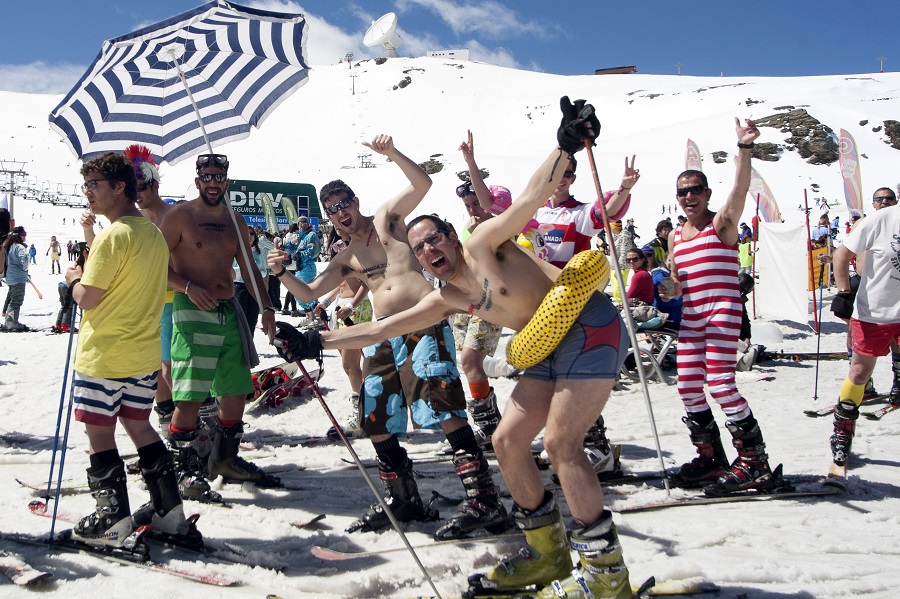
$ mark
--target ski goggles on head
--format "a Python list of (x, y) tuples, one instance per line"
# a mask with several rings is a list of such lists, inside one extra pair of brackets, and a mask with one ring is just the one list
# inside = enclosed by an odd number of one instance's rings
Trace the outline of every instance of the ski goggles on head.
[(467, 181), (460, 185), (456, 189), (456, 195), (461, 198), (463, 198), (469, 195), (473, 195), (475, 193), (471, 182)]
[(227, 156), (222, 154), (202, 154), (197, 157), (196, 163), (196, 167), (198, 171), (202, 168), (208, 166), (214, 166), (219, 167), (227, 171), (229, 166), (229, 162)]

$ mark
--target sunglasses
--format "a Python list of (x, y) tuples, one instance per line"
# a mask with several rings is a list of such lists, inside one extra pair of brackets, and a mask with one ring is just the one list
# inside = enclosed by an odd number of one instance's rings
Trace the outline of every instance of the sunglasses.
[(325, 207), (326, 213), (330, 215), (334, 215), (338, 213), (341, 209), (346, 209), (353, 204), (354, 197), (347, 197), (342, 200), (331, 205)]
[(467, 181), (456, 188), (456, 195), (461, 198), (475, 193), (473, 189), (472, 183)]
[(449, 230), (439, 229), (433, 233), (424, 238), (423, 241), (412, 247), (413, 254), (417, 256), (421, 255), (424, 250), (425, 243), (432, 247), (441, 241), (441, 236), (449, 234)]
[(142, 192), (149, 188), (151, 184), (149, 183), (143, 182), (139, 182), (136, 187), (137, 192)]
[(643, 260), (643, 258), (639, 257), (630, 257), (625, 259), (626, 262), (631, 263), (635, 262), (639, 262)]
[(896, 198), (892, 196), (879, 196), (873, 198), (873, 203), (878, 204), (880, 204), (886, 202), (896, 202)]
[(87, 192), (95, 190), (99, 182), (108, 181), (107, 179), (92, 179), (84, 182), (81, 186), (83, 193), (87, 193)]
[(679, 197), (685, 197), (689, 194), (697, 195), (701, 193), (708, 188), (703, 184), (689, 187), (676, 189), (676, 195)]
[(217, 183), (224, 183), (229, 177), (225, 174), (216, 174), (204, 173), (202, 174), (198, 174), (198, 178), (201, 182), (208, 183), (213, 180)]
[(220, 154), (201, 154), (196, 161), (196, 166), (198, 169), (209, 165), (218, 166), (227, 170), (229, 163), (227, 156)]
[(575, 172), (570, 170), (565, 170), (563, 176), (565, 178), (572, 178), (575, 176)]

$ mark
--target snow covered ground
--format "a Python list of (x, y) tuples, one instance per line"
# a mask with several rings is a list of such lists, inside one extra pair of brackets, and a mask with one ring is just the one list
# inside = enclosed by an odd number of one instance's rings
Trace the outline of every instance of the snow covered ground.
[[(686, 137), (699, 143), (717, 199), (724, 199), (733, 179), (733, 164), (713, 164), (709, 153), (734, 148), (733, 117), (764, 116), (785, 105), (803, 106), (833, 129), (850, 129), (863, 153), (863, 196), (883, 185), (895, 186), (896, 154), (872, 128), (897, 115), (900, 75), (747, 80), (652, 76), (562, 77), (465, 63), (461, 66), (428, 59), (401, 59), (379, 66), (361, 62), (352, 97), (347, 66), (316, 69), (309, 84), (284, 103), (250, 139), (220, 149), (230, 155), (236, 178), (299, 180), (319, 186), (338, 175), (352, 185), (369, 211), (404, 184), (398, 170), (389, 164), (357, 170), (360, 141), (382, 131), (394, 134), (399, 149), (421, 162), (433, 154), (446, 165), (420, 210), (441, 212), (460, 225), (465, 215), (453, 191), (464, 164), (456, 148), (469, 127), (474, 131), (478, 163), (492, 171), (490, 180), (518, 191), (553, 141), (559, 96), (585, 97), (597, 103), (604, 129), (596, 152), (605, 189), (617, 186), (623, 155), (637, 153), (642, 176), (630, 213), (647, 241), (664, 205), (673, 204), (672, 184), (681, 167)], [(14, 550), (55, 575), (45, 592), (63, 597), (130, 596), (326, 597), (407, 597), (432, 593), (408, 553), (399, 550), (360, 560), (327, 562), (311, 556), (314, 545), (345, 551), (389, 550), (402, 545), (395, 532), (346, 534), (342, 531), (375, 501), (357, 470), (343, 461), (349, 454), (340, 446), (302, 448), (295, 443), (307, 435), (321, 435), (330, 426), (318, 401), (307, 396), (248, 418), (246, 441), (259, 447), (244, 453), (263, 467), (277, 471), (291, 490), (266, 490), (213, 483), (234, 508), (190, 504), (207, 539), (229, 543), (263, 564), (284, 566), (283, 571), (173, 557), (173, 563), (198, 572), (215, 572), (243, 580), (243, 586), (220, 590), (79, 555), (57, 554), (0, 541), (0, 549)], [(707, 580), (722, 586), (720, 597), (895, 597), (900, 578), (897, 538), (900, 521), (900, 416), (890, 415), (878, 422), (859, 420), (849, 494), (825, 498), (685, 507), (615, 516), (633, 583), (654, 575), (660, 580)], [(38, 495), (14, 482), (47, 483), (69, 338), (39, 332), (0, 335), (0, 531), (46, 533), (51, 521), (28, 514), (27, 503)], [(787, 474), (822, 474), (829, 463), (830, 418), (808, 419), (802, 410), (832, 402), (847, 371), (847, 361), (821, 362), (818, 372), (818, 403), (814, 403), (815, 363), (768, 362), (738, 375), (738, 382), (760, 422), (773, 464), (782, 463)], [(29, 174), (70, 189), (79, 181), (78, 164), (48, 128), (45, 116), (60, 98), (0, 92), (0, 158), (25, 160)], [(20, 319), (29, 326), (43, 330), (53, 324), (59, 306), (55, 289), (59, 280), (43, 257), (52, 234), (62, 241), (81, 238), (76, 210), (15, 199), (15, 216), (39, 251), (31, 276), (45, 299), (28, 290)], [(443, 596), (459, 595), (469, 574), (484, 569), (516, 547), (509, 543), (483, 542), (462, 546), (428, 547), (436, 524), (407, 526), (408, 535)], [(635, 472), (659, 468), (641, 385), (629, 384), (614, 393), (605, 411), (612, 441), (624, 445), (623, 464)], [(801, 222), (802, 191), (814, 183), (831, 200), (844, 198), (838, 166), (810, 166), (790, 151), (777, 163), (753, 163), (773, 189), (788, 222)], [(652, 382), (648, 388), (667, 468), (677, 466), (693, 456), (675, 387)], [(768, 349), (841, 351), (845, 328), (826, 311), (820, 340), (806, 323), (755, 321), (758, 337), (771, 336), (773, 326), (784, 338)], [(340, 420), (348, 414), (349, 387), (336, 352), (327, 352), (321, 391)], [(461, 495), (461, 487), (449, 463), (418, 466), (422, 494)], [(613, 511), (666, 498), (664, 489), (621, 485), (608, 490), (607, 501)], [(88, 459), (81, 425), (72, 422), (64, 476), (82, 484)], [(193, 196), (191, 165), (162, 166), (164, 193)], [(64, 495), (58, 509), (80, 517), (93, 509), (90, 495)], [(438, 448), (439, 437), (421, 434), (410, 439), (409, 450), (427, 455)], [(588, 199), (593, 189), (586, 159), (582, 161), (574, 193)], [(874, 372), (876, 388), (887, 392), (891, 379), (889, 362), (883, 359)], [(516, 382), (498, 378), (492, 382), (502, 405)], [(311, 528), (297, 529), (290, 523), (324, 512), (326, 519)], [(264, 366), (280, 361), (258, 332)], [(133, 506), (142, 504), (148, 496), (136, 479), (130, 487)], [(31, 593), (0, 581), (2, 597), (26, 597)], [(762, 141), (781, 142), (786, 135), (764, 128)], [(362, 457), (374, 457), (368, 441), (353, 442)], [(407, 72), (414, 82), (403, 90), (392, 88)], [(455, 506), (438, 504), (443, 516), (451, 515)], [(119, 450), (130, 454), (131, 443), (123, 437)]]

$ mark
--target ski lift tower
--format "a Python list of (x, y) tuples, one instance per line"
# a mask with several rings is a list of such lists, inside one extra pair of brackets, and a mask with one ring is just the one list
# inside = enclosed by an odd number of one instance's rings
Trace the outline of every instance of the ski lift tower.
[(6, 160), (0, 160), (0, 174), (8, 175), (10, 182), (8, 196), (8, 207), (10, 215), (10, 232), (15, 226), (14, 198), (15, 192), (15, 180), (17, 176), (28, 177), (27, 172), (23, 171), (24, 161)]
[(372, 23), (372, 24), (365, 34), (363, 42), (366, 47), (384, 46), (384, 51), (381, 58), (386, 58), (397, 57), (395, 50), (403, 41), (396, 32), (397, 18), (395, 13), (391, 12), (384, 15)]

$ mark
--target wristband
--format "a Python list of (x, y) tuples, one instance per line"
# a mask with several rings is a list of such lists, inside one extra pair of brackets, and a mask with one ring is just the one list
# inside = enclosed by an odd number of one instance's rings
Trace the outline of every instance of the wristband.
[(849, 289), (838, 289), (838, 293), (849, 293), (853, 290)]
[(745, 143), (737, 142), (737, 147), (741, 149), (751, 149), (756, 145), (752, 142), (748, 144), (743, 144)]
[(263, 309), (264, 312), (270, 311), (273, 313), (277, 312), (276, 311), (276, 309), (272, 306), (268, 306)]
[(275, 276), (278, 278), (282, 277), (287, 271), (285, 267), (283, 266), (281, 271), (277, 273), (275, 273)]
[(190, 285), (190, 281), (187, 281), (186, 285), (185, 286), (185, 292), (184, 290), (185, 295), (189, 295), (188, 292), (189, 287)]

